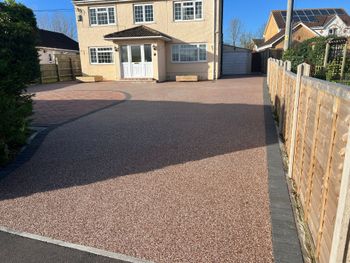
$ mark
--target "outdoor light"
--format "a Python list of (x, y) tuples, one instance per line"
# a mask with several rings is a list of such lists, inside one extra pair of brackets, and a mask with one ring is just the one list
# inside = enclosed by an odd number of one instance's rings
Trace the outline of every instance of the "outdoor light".
[(114, 48), (116, 53), (117, 52), (119, 51), (119, 46), (117, 44)]
[(157, 46), (155, 44), (152, 46), (154, 51), (158, 50), (157, 49)]

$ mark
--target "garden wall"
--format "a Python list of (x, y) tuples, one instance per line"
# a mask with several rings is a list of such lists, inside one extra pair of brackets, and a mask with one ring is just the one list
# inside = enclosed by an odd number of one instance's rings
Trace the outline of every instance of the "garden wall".
[(320, 80), (309, 77), (310, 71), (310, 66), (306, 64), (299, 65), (297, 74), (290, 72), (290, 62), (284, 62), (269, 58), (267, 80), (272, 103), (278, 118), (279, 130), (285, 141), (285, 146), (289, 159), (288, 175), (293, 181), (296, 194), (302, 206), (304, 220), (310, 230), (313, 246), (313, 255), (317, 262), (325, 263), (332, 262), (345, 262), (347, 255), (349, 236), (350, 204), (350, 134), (349, 130), (350, 118), (350, 87)]

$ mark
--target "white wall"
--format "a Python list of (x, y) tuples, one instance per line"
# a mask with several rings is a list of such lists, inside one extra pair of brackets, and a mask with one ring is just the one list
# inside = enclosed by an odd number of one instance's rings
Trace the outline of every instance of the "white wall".
[(337, 28), (337, 36), (344, 37), (350, 37), (350, 27), (347, 27), (345, 23), (337, 16), (335, 19), (324, 28), (320, 29), (314, 29), (316, 32), (322, 36), (326, 36), (325, 37), (329, 35), (329, 29)]
[[(54, 64), (55, 62), (55, 55), (58, 54), (73, 54), (71, 55), (79, 54), (79, 52), (77, 51), (67, 51), (54, 49), (44, 48), (46, 49), (39, 48), (38, 51), (39, 56), (40, 64)], [(51, 61), (50, 59), (51, 56)]]

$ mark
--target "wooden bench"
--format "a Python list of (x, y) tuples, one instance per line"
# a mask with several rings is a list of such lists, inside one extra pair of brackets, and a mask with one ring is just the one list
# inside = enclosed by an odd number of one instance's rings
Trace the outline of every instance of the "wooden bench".
[(198, 76), (196, 75), (179, 75), (181, 76), (176, 76), (176, 81), (179, 82), (198, 82)]
[(101, 76), (79, 76), (81, 77), (76, 77), (77, 80), (85, 83), (92, 82), (99, 82), (103, 81), (103, 77)]

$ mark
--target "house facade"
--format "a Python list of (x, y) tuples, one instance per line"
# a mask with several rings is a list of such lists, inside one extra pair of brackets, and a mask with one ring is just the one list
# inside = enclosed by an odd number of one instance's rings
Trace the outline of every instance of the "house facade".
[(40, 64), (55, 64), (55, 60), (57, 55), (64, 55), (67, 57), (75, 57), (79, 55), (79, 45), (76, 41), (61, 33), (40, 29), (39, 30), (39, 37), (38, 44), (37, 48), (39, 57)]
[(203, 80), (210, 80), (217, 79), (220, 75), (222, 27), (222, 0), (164, 0), (144, 1), (126, 0), (122, 1), (108, 0), (74, 0), (77, 22), (78, 34), (83, 74), (92, 76), (99, 75), (105, 80), (138, 79), (152, 79), (158, 81), (173, 80), (180, 75), (196, 75)]
[[(302, 42), (308, 39), (319, 36), (324, 36), (350, 37), (350, 17), (344, 9), (338, 8), (324, 8), (320, 9), (301, 9), (293, 11), (293, 27), (292, 42)], [(283, 10), (273, 10), (270, 15), (265, 30), (263, 39), (258, 39), (254, 40), (255, 46), (255, 51), (261, 52), (266, 50), (279, 51), (277, 50), (283, 50), (287, 11)]]

